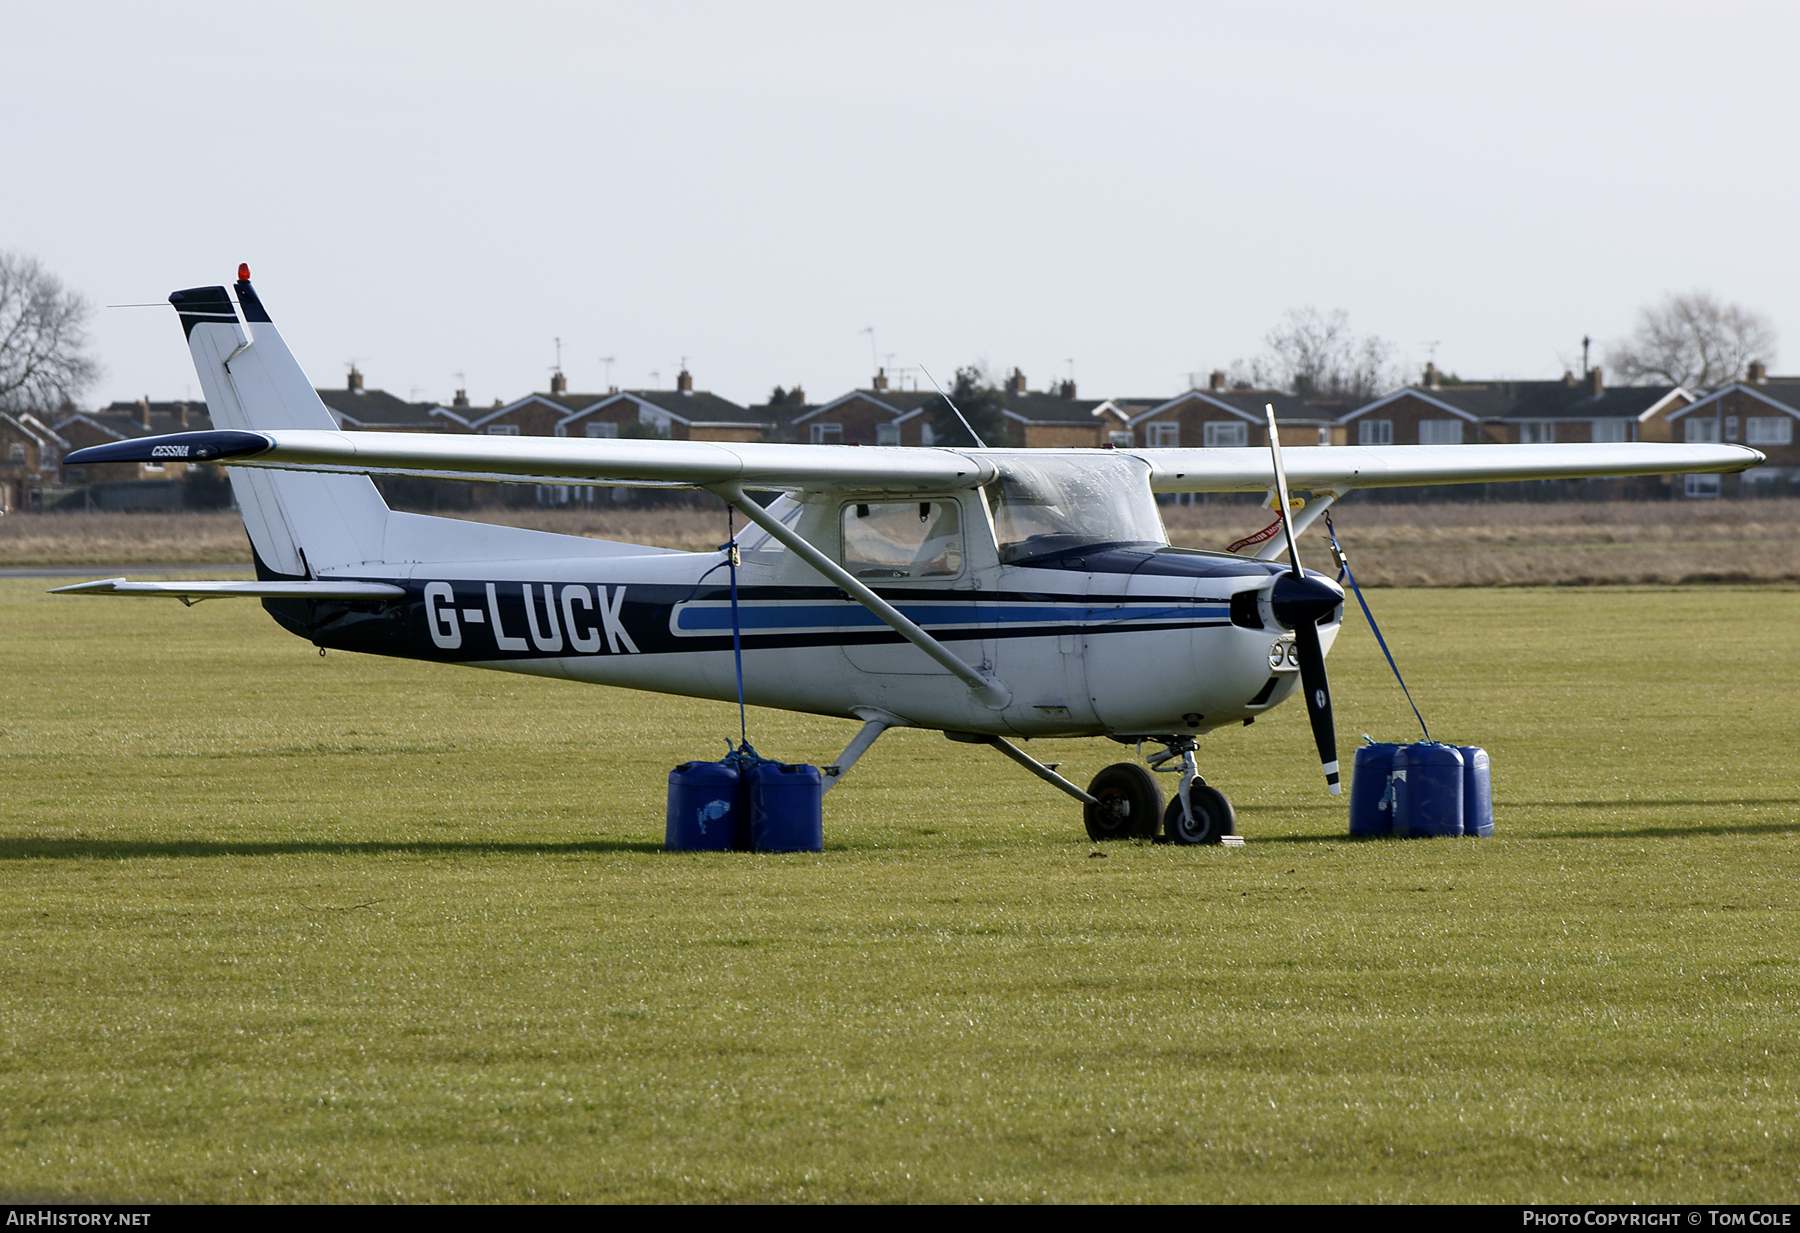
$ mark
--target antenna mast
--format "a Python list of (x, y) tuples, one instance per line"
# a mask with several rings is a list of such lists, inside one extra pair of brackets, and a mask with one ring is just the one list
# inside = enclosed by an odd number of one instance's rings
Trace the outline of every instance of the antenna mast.
[(984, 449), (988, 448), (949, 396), (936, 381), (922, 363), (920, 368), (945, 400), (971, 437), (978, 448)]

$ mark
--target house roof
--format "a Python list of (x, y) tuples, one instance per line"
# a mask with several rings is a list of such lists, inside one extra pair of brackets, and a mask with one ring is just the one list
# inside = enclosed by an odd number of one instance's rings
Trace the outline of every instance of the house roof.
[(1064, 398), (1060, 394), (1028, 391), (1023, 393), (1007, 391), (1003, 393), (1002, 413), (1009, 418), (1028, 424), (1045, 425), (1071, 425), (1090, 426), (1097, 415), (1104, 414), (1109, 405), (1107, 400)]
[[(588, 396), (589, 403), (573, 410), (564, 418), (563, 423), (578, 419), (620, 402), (630, 402), (641, 408), (649, 408), (690, 426), (728, 426), (771, 427), (774, 422), (766, 413), (766, 408), (747, 408), (706, 391), (630, 390), (603, 396)], [(573, 396), (559, 396), (559, 401)]]
[[(91, 412), (76, 412), (57, 421), (56, 430), (60, 433), (65, 425), (80, 421), (117, 440), (135, 439), (147, 436), (211, 429), (212, 423), (204, 402), (149, 402), (150, 424), (143, 423), (143, 404), (136, 402), (115, 402), (104, 409)], [(177, 415), (185, 410), (185, 424)]]
[(1771, 379), (1765, 383), (1752, 383), (1738, 382), (1713, 391), (1689, 406), (1671, 413), (1669, 419), (1680, 418), (1716, 402), (1734, 391), (1767, 404), (1773, 409), (1800, 417), (1800, 379)]
[(455, 417), (474, 429), (531, 404), (536, 403), (565, 418), (610, 401), (618, 396), (604, 393), (557, 393), (535, 392), (498, 406), (484, 409), (468, 409), (462, 414), (438, 405), (433, 413)]
[(940, 398), (939, 394), (931, 392), (856, 389), (823, 404), (817, 404), (801, 409), (801, 413), (790, 418), (789, 423), (798, 424), (840, 407), (849, 402), (859, 400), (869, 403), (885, 411), (897, 419), (908, 419)]
[(1133, 425), (1193, 402), (1224, 411), (1252, 423), (1265, 423), (1265, 406), (1274, 406), (1277, 423), (1320, 424), (1332, 422), (1336, 417), (1333, 413), (1283, 391), (1271, 390), (1201, 390), (1193, 389), (1133, 414), (1129, 421)]
[(1559, 420), (1583, 420), (1624, 418), (1643, 419), (1661, 408), (1674, 396), (1690, 397), (1680, 386), (1630, 386), (1603, 388), (1599, 394), (1590, 394), (1584, 385), (1572, 388), (1561, 382), (1554, 382), (1524, 395), (1510, 408), (1493, 417), (1504, 420), (1554, 419)]
[(22, 411), (17, 414), (0, 411), (0, 420), (11, 424), (22, 434), (31, 438), (38, 443), (40, 448), (51, 447), (67, 450), (71, 443), (30, 412)]
[(1340, 417), (1340, 423), (1355, 420), (1408, 397), (1436, 406), (1449, 414), (1471, 421), (1562, 420), (1584, 420), (1622, 418), (1645, 419), (1676, 395), (1688, 396), (1687, 391), (1675, 386), (1629, 386), (1605, 388), (1597, 396), (1589, 393), (1586, 384), (1556, 380), (1487, 382), (1437, 386), (1409, 386), (1354, 409)]
[(440, 427), (434, 404), (408, 402), (383, 390), (354, 390), (335, 388), (315, 391), (342, 427), (351, 430), (381, 428), (434, 431)]

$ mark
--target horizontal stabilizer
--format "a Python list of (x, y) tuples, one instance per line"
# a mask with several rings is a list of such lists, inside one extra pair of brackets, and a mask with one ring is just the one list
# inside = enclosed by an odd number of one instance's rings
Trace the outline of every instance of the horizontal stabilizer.
[(405, 590), (400, 586), (376, 582), (321, 580), (285, 581), (220, 581), (132, 582), (120, 577), (83, 583), (53, 589), (49, 593), (164, 597), (179, 599), (188, 604), (211, 598), (267, 598), (324, 600), (383, 600), (404, 598)]
[(173, 434), (105, 443), (73, 451), (65, 457), (64, 464), (78, 466), (103, 463), (162, 463), (166, 461), (221, 462), (266, 451), (273, 446), (273, 440), (264, 434), (234, 430), (216, 430)]

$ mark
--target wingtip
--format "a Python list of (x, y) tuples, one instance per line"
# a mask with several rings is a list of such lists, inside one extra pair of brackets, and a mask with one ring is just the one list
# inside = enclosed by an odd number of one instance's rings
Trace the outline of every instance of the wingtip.
[(80, 583), (51, 589), (45, 593), (52, 594), (66, 593), (75, 594), (91, 593), (98, 594), (112, 593), (118, 585), (128, 581), (124, 576)]

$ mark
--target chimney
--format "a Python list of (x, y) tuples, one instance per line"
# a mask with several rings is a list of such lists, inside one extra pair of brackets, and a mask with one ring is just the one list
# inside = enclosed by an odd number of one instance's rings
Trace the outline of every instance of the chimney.
[(879, 368), (873, 379), (872, 385), (872, 389), (876, 391), (884, 391), (888, 389), (889, 385), (887, 377), (885, 375), (885, 368)]
[(189, 424), (188, 411), (188, 405), (184, 402), (175, 402), (173, 406), (172, 414), (176, 425), (182, 428), (187, 428)]
[(1571, 370), (1565, 370), (1562, 379), (1564, 385), (1569, 388), (1575, 388), (1578, 384)]
[(457, 389), (455, 393), (451, 407), (460, 408), (466, 408), (470, 406), (466, 391), (466, 389)]
[(1060, 383), (1058, 389), (1059, 397), (1065, 400), (1073, 400), (1076, 396), (1076, 385), (1074, 381), (1068, 380)]
[(1015, 367), (1007, 383), (1007, 392), (1016, 396), (1021, 396), (1027, 393), (1027, 379), (1019, 368)]
[(151, 405), (147, 395), (137, 401), (138, 418), (142, 425), (147, 429), (151, 427)]
[(551, 395), (558, 395), (566, 393), (567, 387), (567, 378), (561, 371), (555, 371), (552, 376), (550, 386)]
[(1747, 380), (1754, 384), (1764, 384), (1767, 380), (1766, 364), (1758, 359), (1748, 363)]
[(689, 395), (693, 394), (693, 380), (689, 372), (684, 367), (678, 375), (677, 389), (680, 393)]
[(1434, 361), (1428, 361), (1424, 376), (1424, 384), (1427, 389), (1438, 389), (1440, 385), (1440, 376), (1435, 367)]
[(1214, 369), (1209, 375), (1207, 388), (1211, 391), (1222, 391), (1226, 389), (1226, 374), (1221, 370)]
[(364, 377), (353, 364), (349, 371), (347, 385), (348, 392), (361, 393), (364, 387)]
[(1597, 365), (1588, 370), (1586, 384), (1588, 397), (1601, 397), (1603, 390), (1602, 369)]
[(802, 387), (796, 386), (789, 393), (787, 397), (787, 404), (793, 406), (802, 406), (806, 405), (805, 395)]

